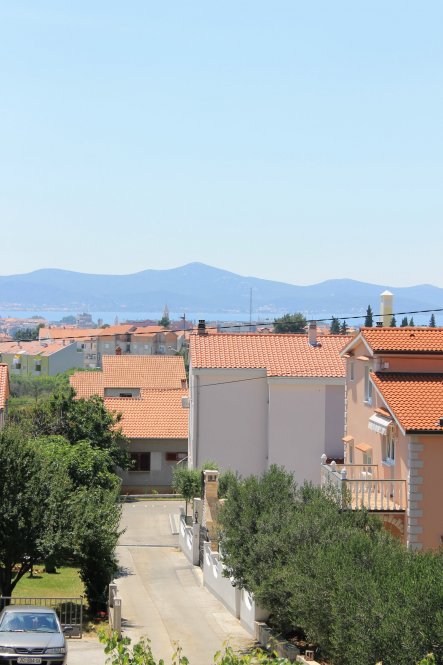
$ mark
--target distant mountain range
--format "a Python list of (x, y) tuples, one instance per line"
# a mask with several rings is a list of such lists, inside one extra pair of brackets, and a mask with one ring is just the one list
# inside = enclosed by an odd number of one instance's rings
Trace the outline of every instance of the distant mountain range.
[(162, 311), (166, 303), (173, 312), (218, 312), (226, 315), (230, 312), (242, 312), (249, 315), (252, 292), (252, 312), (271, 318), (287, 312), (303, 311), (306, 315), (344, 316), (361, 315), (370, 303), (375, 313), (379, 311), (380, 295), (386, 288), (394, 293), (395, 311), (409, 311), (443, 307), (443, 289), (428, 285), (397, 288), (386, 284), (371, 284), (348, 279), (329, 280), (309, 286), (299, 286), (251, 277), (247, 277), (199, 263), (191, 263), (181, 267), (165, 270), (148, 270), (128, 275), (95, 275), (55, 269), (44, 269), (25, 274), (0, 277), (0, 310), (25, 309), (39, 311), (61, 309), (76, 311), (130, 311), (135, 312)]

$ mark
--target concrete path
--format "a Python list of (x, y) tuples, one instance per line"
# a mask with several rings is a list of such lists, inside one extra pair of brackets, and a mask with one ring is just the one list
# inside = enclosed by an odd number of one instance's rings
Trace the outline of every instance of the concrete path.
[(155, 658), (163, 658), (168, 665), (175, 649), (173, 644), (178, 641), (191, 665), (212, 665), (214, 653), (228, 643), (239, 650), (249, 647), (253, 642), (251, 637), (228, 611), (202, 584), (201, 569), (192, 566), (178, 548), (178, 536), (171, 533), (170, 514), (178, 514), (181, 503), (173, 501), (138, 501), (125, 504), (123, 510), (123, 526), (126, 530), (122, 536), (117, 550), (122, 573), (116, 581), (122, 601), (122, 611), (124, 622), (124, 634), (137, 641), (141, 636), (149, 636)]
[(105, 665), (107, 656), (104, 653), (104, 646), (94, 637), (84, 637), (81, 639), (74, 639), (68, 640), (68, 665)]

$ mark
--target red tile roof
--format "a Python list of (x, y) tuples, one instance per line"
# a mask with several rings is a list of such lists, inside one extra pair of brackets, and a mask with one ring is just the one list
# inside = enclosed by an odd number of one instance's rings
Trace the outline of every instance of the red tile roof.
[(5, 409), (6, 403), (9, 396), (9, 379), (8, 366), (5, 364), (0, 364), (0, 410)]
[(320, 338), (317, 346), (311, 346), (308, 342), (308, 337), (304, 334), (229, 333), (220, 333), (216, 335), (206, 335), (192, 334), (190, 340), (190, 353), (193, 368), (245, 368), (252, 369), (265, 368), (269, 376), (294, 377), (345, 377), (345, 361), (338, 355), (347, 339), (341, 335), (325, 335)]
[(188, 395), (188, 390), (141, 390), (141, 398), (122, 398), (106, 397), (104, 401), (106, 408), (110, 411), (122, 414), (121, 426), (124, 434), (130, 438), (165, 439), (188, 439), (188, 419), (189, 409), (182, 406), (182, 398)]
[(143, 388), (167, 388), (176, 389), (184, 387), (182, 381), (187, 381), (183, 357), (178, 355), (170, 356), (155, 355), (145, 356), (131, 355), (120, 356), (104, 355), (102, 359), (104, 382), (104, 387), (120, 387), (127, 386)]
[(416, 327), (390, 328), (392, 327), (368, 328), (362, 327), (360, 333), (370, 347), (376, 353), (432, 353), (443, 353), (443, 328)]
[(117, 356), (104, 355), (102, 359), (103, 371), (77, 372), (70, 377), (70, 382), (79, 397), (86, 398), (94, 394), (104, 395), (104, 388), (139, 388), (162, 389), (181, 389), (187, 384), (183, 356), (141, 356), (133, 355)]
[(39, 332), (39, 339), (81, 339), (85, 338), (106, 336), (123, 335), (135, 330), (137, 328), (132, 324), (119, 324), (121, 325), (111, 326), (104, 328), (80, 329), (71, 327), (63, 328), (41, 328)]
[(381, 394), (391, 412), (406, 432), (443, 432), (443, 428), (439, 424), (439, 420), (443, 415), (443, 374), (382, 373), (371, 374), (372, 381)]
[(67, 347), (69, 344), (62, 341), (51, 341), (45, 342), (36, 340), (38, 341), (20, 342), (16, 341), (8, 342), (0, 342), (0, 354), (6, 354), (39, 356), (49, 356)]

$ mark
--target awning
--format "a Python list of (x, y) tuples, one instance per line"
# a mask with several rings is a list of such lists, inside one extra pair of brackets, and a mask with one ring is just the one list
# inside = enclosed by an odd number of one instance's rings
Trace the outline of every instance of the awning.
[(376, 413), (375, 413), (369, 418), (368, 427), (369, 429), (378, 433), (382, 435), (386, 435), (388, 428), (393, 422), (393, 420), (389, 418)]

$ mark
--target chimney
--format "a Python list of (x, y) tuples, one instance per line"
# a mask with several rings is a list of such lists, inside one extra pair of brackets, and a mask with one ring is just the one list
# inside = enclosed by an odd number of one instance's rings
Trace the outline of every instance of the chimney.
[(198, 325), (198, 334), (202, 335), (205, 334), (206, 334), (206, 327), (205, 320), (199, 320)]
[(393, 294), (386, 290), (381, 295), (381, 311), (382, 323), (383, 327), (388, 327), (390, 326), (393, 314)]
[(317, 330), (316, 321), (310, 321), (308, 325), (308, 343), (312, 346), (316, 346), (317, 344)]

